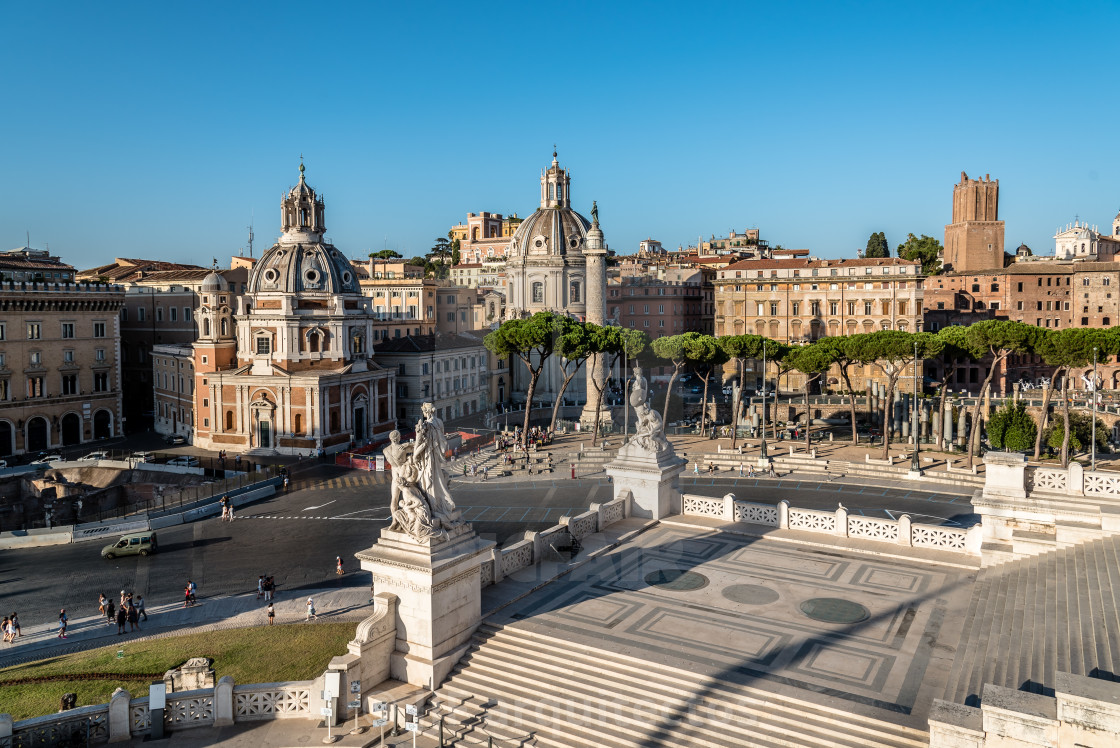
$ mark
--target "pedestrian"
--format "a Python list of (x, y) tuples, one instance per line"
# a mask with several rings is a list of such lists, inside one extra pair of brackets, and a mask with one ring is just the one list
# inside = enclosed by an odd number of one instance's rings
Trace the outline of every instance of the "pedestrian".
[(192, 580), (188, 580), (187, 586), (191, 602), (193, 604), (197, 603), (196, 594), (197, 586)]
[(343, 565), (342, 561), (341, 556), (336, 556), (336, 574), (341, 576), (344, 572), (343, 569)]
[(755, 477), (754, 466), (752, 465), (748, 465), (748, 477)]
[(108, 625), (113, 625), (115, 618), (115, 606), (111, 600), (106, 602), (105, 612)]
[(137, 596), (137, 603), (138, 615), (146, 622), (148, 619), (146, 612), (143, 596)]
[(118, 630), (116, 634), (120, 635), (125, 633), (125, 627), (127, 620), (128, 613), (126, 608), (122, 606), (117, 610), (116, 621)]
[(105, 611), (106, 605), (108, 601), (104, 593), (100, 593), (99, 598), (99, 614), (104, 615)]
[(289, 491), (290, 481), (289, 477), (286, 474), (283, 479), (283, 488), (286, 493)]
[(307, 600), (306, 605), (307, 612), (305, 620), (309, 621), (313, 619), (317, 619), (313, 598), (309, 597)]
[(121, 590), (119, 594), (119, 608), (125, 608), (127, 605), (128, 596), (125, 590)]
[(268, 624), (270, 626), (274, 624), (274, 620), (275, 614), (273, 603), (270, 601), (267, 606), (267, 610)]
[(139, 621), (139, 616), (138, 611), (135, 605), (129, 605), (127, 611), (127, 619), (129, 626), (129, 632), (140, 630)]
[(769, 466), (769, 478), (776, 478), (777, 476), (776, 470), (774, 464), (771, 462)]
[(0, 627), (0, 631), (2, 631), (3, 637), (2, 635), (3, 642), (8, 643), (12, 642), (12, 637), (13, 631), (11, 630), (9, 617), (5, 616)]
[(695, 475), (699, 475), (699, 465), (697, 460), (694, 464), (694, 473)]
[(257, 588), (257, 599), (261, 599), (264, 595), (264, 576), (260, 575), (258, 579)]
[(191, 590), (188, 584), (184, 589), (184, 608), (188, 607), (191, 603)]
[(234, 506), (231, 500), (228, 506), (228, 521), (232, 522), (234, 519)]
[(484, 466), (483, 469), (483, 475), (482, 479), (484, 483), (488, 478), (488, 466)]
[(274, 598), (274, 594), (275, 584), (273, 576), (269, 575), (265, 581), (265, 599), (271, 602)]
[(22, 634), (17, 612), (13, 612), (11, 615), (11, 623), (16, 635), (21, 638)]
[(57, 638), (61, 638), (66, 639), (67, 637), (66, 633), (68, 618), (65, 609), (61, 609), (58, 620), (59, 622), (59, 633)]

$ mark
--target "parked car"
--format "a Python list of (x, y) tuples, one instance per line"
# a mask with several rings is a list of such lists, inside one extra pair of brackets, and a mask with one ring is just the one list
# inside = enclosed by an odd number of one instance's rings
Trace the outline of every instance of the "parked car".
[(182, 456), (171, 459), (167, 463), (167, 465), (185, 467), (197, 467), (199, 464), (199, 459), (191, 456)]
[(176, 434), (172, 434), (165, 437), (165, 442), (171, 445), (184, 445), (187, 443), (187, 439), (184, 436)]
[(138, 462), (152, 462), (156, 456), (153, 453), (145, 451), (133, 452), (131, 455), (131, 459)]
[(110, 459), (108, 453), (104, 451), (95, 451), (78, 458), (78, 461), (84, 461), (93, 462)]
[(61, 455), (57, 454), (48, 455), (42, 456), (31, 462), (32, 465), (44, 466), (48, 466), (53, 462), (62, 461), (63, 459)]
[(8, 464), (6, 460), (0, 460), (0, 469), (7, 468)]

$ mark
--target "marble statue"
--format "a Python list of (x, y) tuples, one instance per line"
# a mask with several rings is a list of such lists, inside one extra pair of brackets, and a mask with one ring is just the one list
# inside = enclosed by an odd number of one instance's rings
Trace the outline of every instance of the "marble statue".
[(637, 423), (634, 435), (630, 441), (644, 451), (656, 454), (671, 449), (670, 445), (664, 434), (664, 425), (662, 415), (648, 405), (649, 389), (648, 381), (642, 374), (641, 366), (634, 366), (634, 379), (629, 397), (629, 403), (636, 413), (637, 417)]
[(425, 402), (422, 407), (423, 416), (417, 423), (415, 441), (410, 445), (402, 445), (399, 430), (390, 433), (390, 445), (382, 451), (392, 470), (390, 509), (392, 520), (388, 530), (394, 532), (404, 532), (417, 541), (435, 537), (446, 537), (449, 530), (465, 523), (451, 496), (447, 474), (444, 468), (447, 443), (442, 421), (434, 413), (434, 405)]

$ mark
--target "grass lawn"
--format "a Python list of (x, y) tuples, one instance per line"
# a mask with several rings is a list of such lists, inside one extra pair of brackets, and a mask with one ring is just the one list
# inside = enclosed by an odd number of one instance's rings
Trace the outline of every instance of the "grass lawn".
[[(325, 671), (331, 657), (346, 653), (346, 645), (354, 637), (355, 623), (324, 623), (312, 625), (293, 624), (223, 630), (169, 637), (105, 647), (0, 669), (0, 712), (10, 713), (14, 721), (57, 712), (62, 694), (76, 692), (79, 706), (107, 703), (115, 688), (121, 687), (129, 691), (134, 698), (146, 696), (151, 682), (160, 679), (166, 670), (178, 667), (191, 657), (212, 657), (216, 677), (232, 676), (236, 684), (313, 679)], [(62, 676), (60, 680), (41, 683), (22, 683), (18, 680)], [(106, 674), (121, 677), (108, 679), (82, 678), (88, 674)], [(125, 653), (121, 659), (116, 656), (119, 649)]]

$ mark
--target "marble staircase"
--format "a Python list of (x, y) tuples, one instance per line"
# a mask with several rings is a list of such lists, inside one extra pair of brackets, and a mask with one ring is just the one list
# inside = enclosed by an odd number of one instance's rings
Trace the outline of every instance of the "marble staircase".
[(944, 695), (945, 701), (976, 706), (986, 683), (1050, 696), (1058, 671), (1110, 680), (1120, 679), (1120, 536), (1114, 535), (1084, 542), (1055, 547), (1039, 554), (983, 569), (976, 579), (964, 626)]
[(711, 678), (611, 651), (592, 649), (513, 625), (499, 626), (484, 624), (476, 634), (468, 654), (436, 693), (427, 715), (428, 734), (443, 714), (445, 733), (455, 746), (481, 746), (493, 737), (495, 746), (526, 745), (560, 748), (618, 748), (625, 746), (749, 746), (761, 748), (812, 746), (854, 748), (914, 748), (929, 744), (927, 731), (897, 725), (822, 704), (800, 700), (770, 690)]

